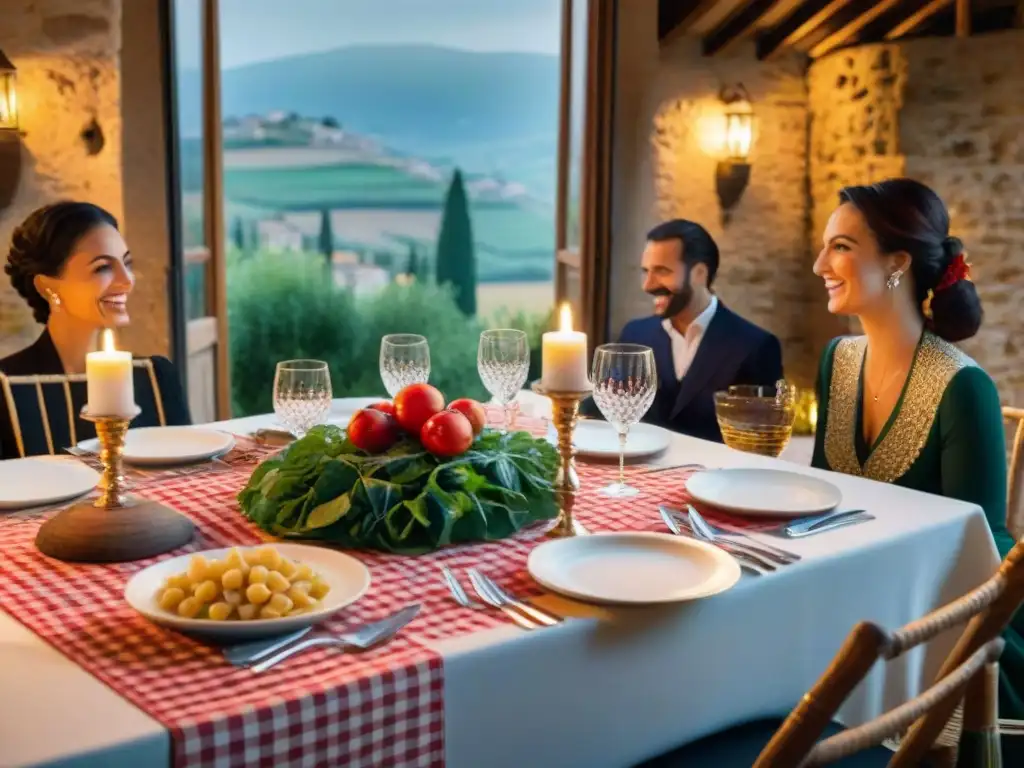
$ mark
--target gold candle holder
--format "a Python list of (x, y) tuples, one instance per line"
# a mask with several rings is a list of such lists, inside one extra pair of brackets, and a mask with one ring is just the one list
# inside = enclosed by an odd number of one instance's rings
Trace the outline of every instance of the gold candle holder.
[(41, 526), (36, 538), (37, 548), (44, 554), (63, 561), (96, 563), (133, 561), (161, 554), (184, 545), (192, 539), (195, 529), (191, 520), (172, 509), (157, 502), (126, 495), (123, 471), (123, 455), (125, 436), (133, 416), (94, 416), (83, 410), (81, 418), (95, 423), (100, 448), (99, 457), (104, 470), (98, 485), (101, 494), (94, 502), (82, 501), (69, 506)]
[(561, 461), (554, 485), (559, 507), (559, 514), (553, 527), (546, 534), (553, 537), (565, 537), (588, 534), (587, 530), (573, 518), (573, 510), (576, 494), (579, 488), (579, 482), (574, 462), (573, 434), (577, 423), (580, 402), (591, 394), (592, 390), (570, 391), (551, 391), (546, 389), (539, 380), (532, 384), (532, 390), (551, 399), (553, 406), (553, 420), (558, 436), (558, 449)]

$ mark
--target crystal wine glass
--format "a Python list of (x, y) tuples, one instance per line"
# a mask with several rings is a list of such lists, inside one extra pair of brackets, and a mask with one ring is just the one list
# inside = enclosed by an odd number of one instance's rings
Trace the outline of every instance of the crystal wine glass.
[(619, 438), (619, 476), (618, 481), (600, 490), (603, 495), (614, 497), (628, 497), (638, 494), (638, 489), (625, 484), (624, 455), (629, 428), (640, 421), (652, 405), (657, 389), (657, 377), (653, 350), (646, 346), (631, 344), (607, 344), (598, 347), (595, 351), (592, 370), (593, 398), (604, 417), (617, 431)]
[(530, 354), (527, 335), (524, 331), (513, 329), (494, 329), (481, 332), (478, 349), (478, 372), (485, 387), (488, 391), (503, 408), (504, 416), (504, 432), (512, 428), (513, 409), (509, 407), (525, 383), (529, 372)]
[(381, 343), (379, 366), (381, 378), (389, 394), (393, 398), (397, 393), (410, 384), (427, 382), (430, 374), (430, 355), (428, 341), (423, 335), (409, 334), (391, 334), (383, 337)]
[(326, 423), (331, 408), (332, 390), (328, 364), (322, 361), (307, 359), (298, 359), (279, 362), (276, 367), (273, 392), (274, 409), (277, 417), (297, 438), (301, 438), (315, 425)]

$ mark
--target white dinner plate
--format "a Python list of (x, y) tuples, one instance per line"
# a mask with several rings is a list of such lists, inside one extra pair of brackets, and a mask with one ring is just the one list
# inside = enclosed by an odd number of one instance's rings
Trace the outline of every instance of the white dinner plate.
[[(291, 632), (322, 621), (359, 599), (368, 589), (371, 575), (365, 565), (354, 557), (332, 549), (298, 544), (273, 544), (274, 548), (294, 562), (307, 564), (330, 585), (330, 590), (315, 611), (276, 619), (214, 621), (209, 619), (187, 619), (161, 608), (158, 603), (158, 594), (167, 578), (186, 571), (193, 553), (179, 556), (152, 565), (133, 576), (125, 586), (125, 598), (131, 607), (154, 623), (191, 634), (221, 641), (256, 639)], [(200, 552), (208, 559), (222, 558), (229, 552), (230, 547)], [(244, 551), (254, 547), (239, 547)]]
[(834, 509), (841, 501), (841, 493), (837, 487), (821, 479), (793, 472), (768, 469), (747, 469), (739, 468), (702, 471), (690, 476), (686, 482), (686, 490), (696, 500), (726, 511), (752, 516), (795, 517), (824, 512)]
[(356, 411), (367, 407), (375, 403), (382, 402), (389, 402), (390, 398), (382, 396), (383, 397), (370, 397), (346, 398), (333, 402), (331, 408), (328, 418), (328, 423), (342, 427), (346, 427)]
[[(578, 422), (572, 439), (578, 456), (607, 459), (617, 459), (619, 455), (619, 437), (614, 427), (606, 421), (585, 419)], [(640, 423), (632, 426), (628, 431), (624, 457), (629, 459), (653, 456), (662, 452), (668, 448), (671, 437), (671, 432), (655, 425)], [(549, 429), (548, 440), (556, 445), (558, 439), (553, 430)]]
[(689, 601), (714, 595), (732, 587), (740, 577), (740, 567), (733, 557), (714, 546), (691, 539), (653, 532), (627, 532), (623, 533), (602, 533), (548, 541), (535, 548), (528, 558), (528, 572), (542, 586), (552, 591), (583, 601), (607, 604), (628, 604), (645, 605)]
[[(126, 434), (123, 458), (125, 462), (140, 466), (164, 466), (203, 461), (227, 453), (236, 443), (232, 434), (216, 430), (184, 426), (165, 427), (148, 427), (129, 429)], [(78, 442), (79, 449), (92, 453), (100, 451), (97, 438)]]
[(0, 461), (0, 509), (11, 510), (51, 504), (72, 499), (90, 492), (96, 487), (100, 477), (98, 472), (71, 457), (42, 456)]

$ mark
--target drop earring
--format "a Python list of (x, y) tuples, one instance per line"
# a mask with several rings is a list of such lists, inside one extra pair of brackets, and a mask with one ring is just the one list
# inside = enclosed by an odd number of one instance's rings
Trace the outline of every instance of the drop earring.
[(47, 290), (47, 294), (49, 299), (49, 302), (53, 311), (60, 311), (61, 303), (60, 297), (56, 293), (51, 290)]
[(898, 270), (891, 274), (887, 280), (886, 285), (889, 290), (895, 290), (899, 286), (900, 282), (903, 272), (902, 270)]

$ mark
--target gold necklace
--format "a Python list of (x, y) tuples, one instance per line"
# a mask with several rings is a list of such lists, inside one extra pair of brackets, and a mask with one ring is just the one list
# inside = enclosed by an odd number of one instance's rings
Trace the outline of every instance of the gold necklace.
[[(904, 369), (901, 367), (894, 370), (891, 375), (883, 378), (883, 382), (881, 386), (874, 390), (876, 392), (872, 396), (873, 402), (878, 402), (880, 396), (886, 393), (897, 375)], [(905, 371), (908, 372), (909, 368)]]

